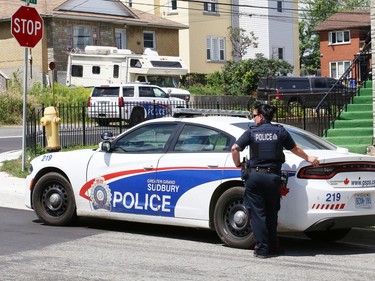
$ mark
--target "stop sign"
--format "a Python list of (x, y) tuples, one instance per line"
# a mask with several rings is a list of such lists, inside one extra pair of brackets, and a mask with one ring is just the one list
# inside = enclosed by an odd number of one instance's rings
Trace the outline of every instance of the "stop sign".
[(27, 6), (22, 6), (12, 15), (11, 22), (11, 33), (22, 47), (27, 47), (32, 48), (42, 39), (43, 35), (43, 31), (44, 25), (43, 20), (38, 13), (35, 8)]

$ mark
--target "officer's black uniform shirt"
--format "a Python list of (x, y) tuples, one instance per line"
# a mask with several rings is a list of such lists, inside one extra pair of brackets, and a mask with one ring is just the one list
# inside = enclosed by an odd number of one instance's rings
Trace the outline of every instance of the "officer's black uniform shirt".
[(257, 126), (252, 126), (247, 130), (243, 134), (236, 142), (241, 151), (245, 149), (247, 145), (250, 145), (250, 167), (254, 168), (257, 167), (268, 168), (276, 170), (280, 170), (282, 165), (285, 161), (285, 156), (283, 152), (284, 147), (289, 150), (296, 146), (295, 142), (283, 126), (263, 121)]

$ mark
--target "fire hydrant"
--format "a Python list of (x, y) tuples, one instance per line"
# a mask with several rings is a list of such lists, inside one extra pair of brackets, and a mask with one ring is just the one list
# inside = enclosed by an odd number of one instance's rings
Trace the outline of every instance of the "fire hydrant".
[(56, 108), (51, 106), (44, 109), (44, 116), (42, 117), (40, 121), (41, 125), (45, 127), (47, 140), (47, 145), (46, 150), (50, 152), (54, 152), (62, 150), (61, 149), (59, 141), (59, 127), (58, 127), (61, 121), (61, 117), (58, 117), (58, 112)]

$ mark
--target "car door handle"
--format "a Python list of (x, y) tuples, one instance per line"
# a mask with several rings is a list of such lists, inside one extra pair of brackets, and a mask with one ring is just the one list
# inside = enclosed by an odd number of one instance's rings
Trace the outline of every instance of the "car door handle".
[(208, 166), (207, 164), (208, 168), (217, 168), (220, 166), (218, 165), (209, 164)]
[(153, 166), (149, 166), (151, 167), (144, 167), (144, 170), (153, 170), (154, 169)]

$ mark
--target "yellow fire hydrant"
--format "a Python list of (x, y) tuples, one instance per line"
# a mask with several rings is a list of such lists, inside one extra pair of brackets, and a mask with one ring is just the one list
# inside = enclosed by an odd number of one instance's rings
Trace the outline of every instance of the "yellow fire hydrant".
[(61, 150), (60, 144), (59, 141), (59, 127), (58, 127), (61, 121), (61, 117), (58, 117), (58, 112), (56, 108), (51, 106), (44, 109), (44, 116), (42, 117), (40, 121), (41, 125), (45, 127), (46, 130), (47, 144), (46, 150), (50, 152), (55, 152)]

